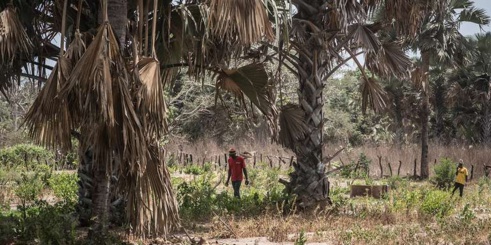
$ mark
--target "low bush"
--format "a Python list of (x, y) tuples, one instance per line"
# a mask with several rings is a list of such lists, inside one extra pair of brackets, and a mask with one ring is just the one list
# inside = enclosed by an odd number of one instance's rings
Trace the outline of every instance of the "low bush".
[(52, 176), (48, 181), (49, 185), (53, 191), (55, 196), (61, 200), (65, 203), (75, 203), (78, 198), (78, 176), (74, 174), (66, 173), (59, 173), (61, 174), (56, 174)]
[(433, 178), (432, 176), (431, 182), (435, 184), (438, 188), (444, 189), (448, 189), (453, 185), (455, 177), (456, 169), (457, 164), (453, 162), (450, 159), (446, 158), (442, 158), (438, 164), (434, 166), (434, 172), (435, 174)]
[(442, 218), (448, 215), (452, 209), (454, 204), (451, 200), (450, 193), (438, 190), (431, 190), (425, 193), (419, 210), (423, 214), (437, 217)]

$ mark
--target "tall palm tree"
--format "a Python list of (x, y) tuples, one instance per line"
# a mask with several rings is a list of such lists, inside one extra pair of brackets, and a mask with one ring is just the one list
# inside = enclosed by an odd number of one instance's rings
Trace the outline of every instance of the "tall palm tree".
[[(325, 203), (329, 201), (329, 184), (325, 171), (325, 164), (329, 159), (324, 157), (323, 150), (323, 126), (324, 122), (323, 107), (323, 96), (325, 82), (335, 71), (349, 60), (353, 60), (360, 69), (362, 74), (362, 84), (361, 88), (364, 108), (368, 105), (378, 112), (385, 108), (385, 93), (377, 81), (378, 77), (394, 75), (403, 77), (409, 69), (410, 61), (401, 49), (397, 38), (389, 38), (384, 36), (382, 31), (390, 26), (389, 18), (375, 18), (376, 13), (385, 11), (383, 1), (362, 1), (324, 0), (308, 1), (297, 0), (292, 2), (298, 12), (293, 17), (288, 39), (282, 40), (287, 49), (283, 54), (285, 60), (295, 66), (292, 70), (299, 77), (299, 105), (288, 104), (282, 108), (280, 116), (280, 139), (283, 144), (291, 149), (296, 153), (298, 161), (294, 166), (295, 170), (290, 176), (290, 181), (281, 180), (286, 186), (288, 190), (297, 195), (301, 206), (308, 207), (320, 203)], [(360, 53), (365, 53), (365, 66), (357, 59)], [(294, 51), (294, 55), (290, 55), (290, 51)]]
[(428, 151), (430, 106), (429, 99), (429, 75), (431, 64), (444, 64), (455, 66), (463, 65), (465, 61), (463, 53), (465, 52), (465, 39), (459, 31), (460, 23), (465, 22), (469, 22), (481, 25), (485, 25), (489, 24), (489, 18), (482, 9), (477, 9), (473, 6), (473, 2), (466, 0), (461, 1), (449, 0), (427, 2), (423, 7), (435, 11), (426, 11), (422, 21), (420, 23), (419, 30), (415, 36), (409, 40), (415, 50), (420, 52), (421, 58), (421, 66), (417, 68), (413, 75), (413, 80), (421, 92), (421, 178), (429, 178)]
[[(89, 166), (89, 175), (93, 175), (92, 184), (92, 215), (95, 219), (92, 238), (103, 237), (107, 231), (108, 207), (112, 179), (117, 179), (118, 190), (125, 195), (127, 213), (134, 233), (141, 236), (165, 234), (178, 225), (177, 205), (170, 183), (170, 177), (162, 158), (162, 150), (157, 140), (166, 133), (166, 106), (163, 97), (163, 87), (172, 81), (177, 67), (188, 66), (190, 73), (200, 77), (206, 69), (218, 76), (217, 88), (234, 92), (243, 102), (247, 96), (266, 115), (273, 115), (274, 111), (268, 96), (268, 78), (263, 66), (257, 63), (252, 63), (242, 67), (230, 67), (230, 60), (240, 55), (242, 50), (261, 40), (273, 40), (273, 35), (265, 6), (258, 0), (234, 1), (224, 4), (220, 1), (185, 1), (179, 7), (169, 0), (142, 0), (135, 3), (122, 0), (85, 1), (81, 0), (59, 0), (30, 1), (12, 1), (7, 5), (0, 4), (2, 8), (2, 29), (0, 41), (1, 64), (7, 68), (1, 71), (0, 89), (4, 92), (14, 85), (15, 78), (21, 76), (37, 79), (45, 84), (26, 117), (25, 123), (31, 135), (41, 143), (54, 148), (69, 149), (71, 145), (70, 136), (75, 133), (80, 141), (81, 165)], [(52, 44), (55, 37), (61, 31), (61, 47)], [(58, 61), (54, 67), (47, 64), (46, 60)], [(32, 65), (36, 69), (20, 69), (27, 64)], [(22, 7), (23, 11), (18, 15), (16, 9)], [(71, 44), (65, 48), (65, 40)], [(237, 22), (231, 20), (232, 15)]]

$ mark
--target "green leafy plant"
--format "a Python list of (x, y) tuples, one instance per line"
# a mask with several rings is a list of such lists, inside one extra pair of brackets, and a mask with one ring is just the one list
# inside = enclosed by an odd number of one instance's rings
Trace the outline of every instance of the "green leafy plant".
[(467, 203), (462, 210), (458, 216), (460, 220), (467, 224), (468, 223), (477, 216), (475, 215), (474, 211), (470, 208), (470, 204), (468, 203)]
[(48, 181), (51, 188), (54, 192), (55, 196), (62, 200), (66, 203), (73, 203), (77, 201), (78, 195), (78, 176), (74, 174), (66, 173), (59, 173), (61, 174), (56, 174), (52, 176)]
[(305, 237), (305, 232), (302, 230), (299, 234), (297, 239), (295, 240), (294, 245), (302, 245), (306, 244), (307, 240), (306, 235)]
[(435, 216), (441, 218), (447, 216), (450, 212), (452, 210), (453, 204), (450, 198), (450, 193), (438, 190), (431, 190), (426, 193), (422, 201), (420, 209), (421, 213), (428, 215)]
[(439, 163), (440, 164), (435, 165), (434, 170), (435, 176), (430, 180), (439, 188), (444, 189), (448, 189), (453, 185), (455, 176), (456, 168), (456, 164), (449, 159), (447, 158), (442, 158)]

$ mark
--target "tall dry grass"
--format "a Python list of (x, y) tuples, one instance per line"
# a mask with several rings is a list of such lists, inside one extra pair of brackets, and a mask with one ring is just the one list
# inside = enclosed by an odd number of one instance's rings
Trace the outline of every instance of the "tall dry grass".
[[(390, 163), (392, 168), (393, 174), (396, 175), (400, 160), (401, 162), (401, 176), (408, 176), (413, 175), (415, 159), (416, 161), (416, 174), (420, 175), (420, 168), (421, 150), (418, 145), (405, 145), (400, 147), (393, 145), (385, 145), (381, 146), (365, 146), (347, 150), (334, 160), (346, 162), (356, 161), (363, 152), (372, 162), (369, 174), (374, 177), (380, 175), (379, 158), (380, 156), (383, 169), (384, 175), (389, 174), (389, 170), (388, 163)], [(429, 147), (429, 156), (430, 174), (433, 174), (433, 166), (443, 158), (448, 158), (457, 163), (461, 158), (470, 172), (473, 164), (474, 167), (474, 179), (478, 178), (484, 175), (484, 170), (483, 165), (490, 165), (489, 153), (491, 148), (484, 146), (474, 146), (454, 145), (446, 146), (438, 144), (431, 144)]]
[[(368, 145), (352, 148), (341, 145), (327, 144), (324, 149), (324, 155), (328, 156), (333, 154), (341, 148), (346, 148), (336, 157), (331, 161), (346, 164), (357, 161), (362, 152), (371, 160), (370, 173), (371, 177), (376, 177), (380, 176), (379, 157), (383, 168), (383, 175), (390, 175), (389, 162), (392, 169), (393, 175), (397, 175), (399, 164), (401, 161), (400, 176), (412, 176), (414, 171), (414, 163), (416, 160), (416, 174), (420, 175), (420, 167), (421, 151), (420, 146), (416, 144), (404, 145), (401, 146), (390, 144), (376, 146), (374, 145)], [(261, 141), (251, 141), (238, 139), (233, 145), (221, 146), (212, 140), (202, 140), (195, 142), (189, 142), (181, 138), (173, 138), (169, 143), (165, 145), (166, 150), (171, 153), (178, 153), (180, 148), (183, 153), (193, 154), (193, 160), (197, 162), (202, 161), (203, 157), (208, 161), (213, 161), (215, 156), (222, 156), (227, 153), (229, 148), (235, 148), (238, 152), (242, 152), (246, 151), (256, 155), (258, 159), (261, 154), (264, 156), (263, 161), (267, 161), (266, 156), (271, 156), (289, 158), (295, 154), (292, 151), (284, 148), (280, 145), (269, 142)], [(475, 146), (471, 145), (444, 145), (433, 143), (429, 145), (429, 156), (430, 174), (433, 173), (433, 166), (443, 158), (448, 158), (457, 163), (461, 158), (464, 162), (469, 171), (474, 164), (474, 179), (478, 178), (484, 175), (484, 170), (483, 165), (491, 165), (491, 161), (488, 155), (491, 152), (489, 147), (479, 145)], [(335, 165), (328, 165), (332, 170)], [(277, 160), (273, 163), (277, 165)]]

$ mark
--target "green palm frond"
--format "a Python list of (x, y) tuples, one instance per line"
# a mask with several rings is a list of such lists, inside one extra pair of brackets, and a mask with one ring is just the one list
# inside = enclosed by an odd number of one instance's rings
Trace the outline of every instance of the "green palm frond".
[(480, 26), (487, 25), (490, 23), (490, 17), (486, 14), (485, 10), (476, 8), (477, 7), (467, 7), (461, 11), (459, 15), (458, 20), (460, 22), (468, 22), (480, 25)]

